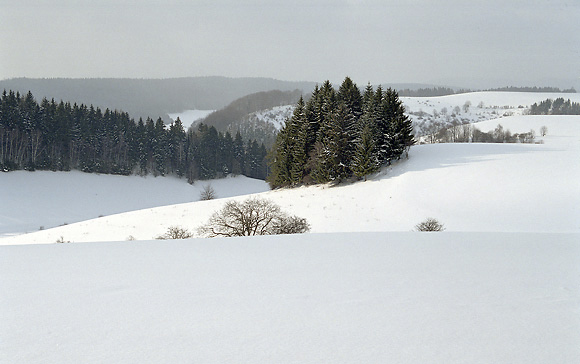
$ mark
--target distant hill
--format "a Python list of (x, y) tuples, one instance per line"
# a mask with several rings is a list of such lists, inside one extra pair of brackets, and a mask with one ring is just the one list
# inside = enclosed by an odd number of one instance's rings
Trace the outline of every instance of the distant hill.
[(301, 90), (287, 91), (283, 91), (276, 90), (272, 91), (259, 92), (244, 96), (232, 102), (227, 106), (208, 115), (203, 121), (205, 124), (212, 125), (219, 130), (226, 130), (229, 125), (240, 120), (251, 113), (272, 108), (278, 106), (288, 105), (296, 103), (302, 94)]
[(24, 93), (31, 92), (39, 102), (44, 98), (75, 103), (91, 104), (97, 107), (121, 110), (126, 112), (135, 119), (150, 117), (155, 119), (161, 116), (164, 120), (169, 121), (168, 113), (192, 109), (213, 110), (221, 109), (233, 101), (243, 96), (257, 92), (274, 90), (287, 91), (299, 90), (308, 95), (313, 89), (316, 83), (312, 82), (297, 82), (283, 81), (267, 78), (232, 78), (213, 76), (211, 77), (199, 77), (160, 79), (128, 79), (96, 78), (78, 79), (56, 78), (37, 79), (29, 78), (17, 78), (0, 81), (0, 90), (12, 90)]

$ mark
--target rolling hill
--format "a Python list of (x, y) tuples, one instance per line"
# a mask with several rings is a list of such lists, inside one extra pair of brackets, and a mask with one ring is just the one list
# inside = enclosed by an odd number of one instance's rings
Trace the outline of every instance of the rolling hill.
[(140, 117), (145, 118), (150, 117), (155, 120), (160, 117), (169, 122), (168, 114), (192, 109), (207, 110), (218, 110), (239, 98), (256, 92), (273, 90), (292, 91), (299, 89), (306, 93), (310, 92), (314, 88), (315, 82), (294, 82), (263, 78), (232, 78), (216, 77), (190, 77), (167, 79), (66, 79), (57, 78), (47, 79), (18, 78), (5, 80), (0, 80), (0, 90), (13, 90), (25, 94), (30, 90), (37, 100), (54, 98), (57, 102), (61, 100), (68, 102), (88, 105), (92, 104), (96, 107), (123, 110), (136, 120)]
[[(37, 172), (24, 176), (32, 183), (24, 186), (23, 177), (14, 172), (0, 175), (0, 191), (23, 191), (3, 195), (0, 215), (6, 225), (24, 223), (8, 219), (17, 215), (32, 227), (85, 210), (91, 215), (109, 208), (121, 208), (143, 190), (169, 205), (108, 215), (55, 228), (0, 238), (0, 363), (187, 363), (192, 362), (215, 363), (491, 363), (531, 364), (580, 362), (580, 243), (580, 116), (513, 116), (477, 123), (482, 132), (493, 129), (498, 122), (515, 133), (546, 126), (548, 135), (536, 139), (540, 144), (436, 144), (412, 146), (409, 159), (383, 169), (365, 182), (264, 191), (255, 194), (275, 201), (287, 212), (308, 218), (313, 232), (298, 235), (151, 241), (175, 224), (193, 230), (229, 199), (245, 199), (251, 188), (263, 188), (248, 179), (231, 178), (215, 186), (220, 200), (189, 202), (197, 185), (183, 190), (161, 178), (151, 179), (159, 189), (145, 190), (141, 177), (123, 177), (123, 182), (90, 175), (104, 185), (100, 191), (80, 173), (52, 173), (55, 189), (40, 194), (45, 176)], [(438, 233), (412, 232), (414, 225), (431, 215), (445, 224), (446, 231)], [(18, 215), (13, 214), (19, 205), (26, 206)], [(60, 237), (71, 244), (54, 244)], [(183, 203), (164, 197), (168, 193)], [(78, 194), (72, 187), (84, 186)]]

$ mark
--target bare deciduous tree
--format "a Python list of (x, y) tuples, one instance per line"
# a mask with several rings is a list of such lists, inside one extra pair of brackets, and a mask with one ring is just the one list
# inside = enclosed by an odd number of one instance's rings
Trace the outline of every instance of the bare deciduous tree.
[(200, 200), (212, 200), (216, 198), (216, 193), (214, 189), (211, 185), (212, 184), (207, 184), (209, 185), (205, 185), (200, 193)]
[(471, 102), (468, 100), (464, 103), (463, 108), (464, 113), (467, 113), (468, 112), (471, 105)]
[(426, 232), (436, 232), (445, 230), (444, 225), (440, 223), (437, 219), (433, 218), (429, 218), (424, 221), (416, 225), (415, 228), (417, 231)]
[(301, 233), (309, 231), (310, 227), (305, 219), (294, 216), (289, 216), (281, 211), (280, 207), (269, 200), (253, 197), (255, 198), (249, 198), (242, 202), (232, 201), (228, 201), (222, 209), (214, 213), (206, 224), (198, 228), (198, 233), (203, 236), (212, 237), (223, 236), (227, 237), (240, 236), (284, 234)]
[(157, 237), (156, 238), (156, 239), (163, 240), (184, 239), (192, 238), (193, 234), (187, 230), (182, 228), (178, 226), (172, 226), (170, 227), (169, 227), (166, 233)]
[(540, 127), (540, 132), (541, 136), (546, 136), (548, 131), (548, 129), (545, 125)]

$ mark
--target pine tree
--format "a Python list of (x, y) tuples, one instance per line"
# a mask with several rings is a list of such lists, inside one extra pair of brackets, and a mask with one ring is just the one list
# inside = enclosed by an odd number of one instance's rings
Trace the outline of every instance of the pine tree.
[(300, 97), (292, 117), (289, 122), (289, 138), (290, 168), (290, 184), (295, 185), (301, 184), (303, 180), (305, 171), (305, 166), (308, 160), (307, 149), (308, 126), (309, 124), (306, 114), (305, 105), (302, 97)]
[(355, 176), (360, 179), (364, 177), (365, 181), (367, 175), (375, 172), (379, 167), (379, 162), (374, 139), (375, 134), (373, 125), (374, 121), (372, 119), (363, 117), (362, 122), (363, 125), (358, 135), (356, 142), (356, 148), (352, 159), (351, 168)]
[(412, 121), (405, 114), (405, 109), (396, 91), (390, 88), (388, 88), (384, 96), (384, 109), (387, 120), (389, 120), (388, 129), (386, 136), (386, 142), (389, 150), (386, 156), (388, 162), (400, 157), (405, 150), (414, 144)]
[(234, 161), (233, 159), (232, 173), (235, 175), (242, 174), (245, 169), (245, 152), (243, 140), (239, 129), (236, 134), (234, 140), (233, 150), (233, 154)]

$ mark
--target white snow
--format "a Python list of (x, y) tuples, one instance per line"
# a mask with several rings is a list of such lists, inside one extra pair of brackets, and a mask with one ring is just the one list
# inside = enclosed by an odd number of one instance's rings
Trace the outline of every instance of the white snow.
[[(498, 123), (515, 134), (547, 126), (548, 136), (536, 138), (543, 144), (443, 144), (414, 146), (408, 159), (375, 174), (367, 181), (332, 187), (327, 185), (264, 192), (265, 183), (241, 178), (211, 182), (221, 199), (196, 202), (204, 181), (191, 186), (178, 179), (102, 176), (68, 173), (13, 172), (0, 174), (0, 214), (3, 232), (17, 233), (25, 226), (58, 224), (85, 209), (87, 218), (105, 216), (60, 227), (0, 239), (0, 363), (398, 363), (580, 363), (580, 169), (580, 116), (512, 116), (477, 124), (482, 131), (492, 130)], [(150, 240), (175, 224), (193, 231), (230, 198), (243, 200), (250, 191), (273, 200), (290, 213), (308, 218), (313, 234), (225, 239)], [(447, 228), (443, 233), (412, 233), (413, 226), (428, 217), (438, 218)], [(133, 194), (137, 200), (149, 197), (152, 205), (134, 207), (130, 202)], [(506, 96), (505, 105), (520, 100)], [(61, 237), (72, 244), (54, 244)], [(141, 241), (126, 241), (131, 236)]]
[(20, 364), (119, 363), (504, 363), (515, 364), (576, 363), (580, 362), (580, 292), (580, 234), (437, 233), (341, 233), (266, 237), (170, 241), (0, 246), (0, 363)]
[[(575, 102), (580, 102), (580, 93), (544, 93), (522, 92), (474, 92), (436, 97), (400, 97), (414, 125), (415, 130), (418, 135), (430, 134), (443, 127), (455, 124), (475, 123), (488, 120), (499, 119), (509, 116), (516, 116), (525, 114), (534, 103), (539, 103), (547, 99), (563, 98)], [(470, 105), (466, 112), (463, 107), (467, 101)], [(459, 113), (453, 114), (456, 107), (460, 109)], [(442, 112), (446, 108), (446, 115)]]
[(266, 191), (270, 188), (265, 182), (241, 176), (207, 181), (197, 181), (192, 186), (184, 180), (173, 177), (149, 177), (103, 175), (89, 174), (77, 171), (67, 172), (55, 172), (39, 171), (33, 172), (15, 171), (7, 173), (0, 173), (0, 231), (0, 237), (51, 228), (57, 226), (129, 211), (188, 202), (199, 201), (200, 193), (204, 186), (212, 185), (218, 197), (228, 197)]
[(181, 112), (168, 114), (169, 117), (174, 121), (179, 117), (182, 123), (185, 130), (187, 130), (191, 125), (200, 120), (204, 118), (216, 110), (200, 110), (194, 109), (192, 110), (186, 110)]
[(259, 111), (252, 113), (248, 116), (249, 120), (256, 120), (264, 122), (273, 124), (277, 130), (281, 130), (285, 124), (286, 120), (290, 118), (294, 111), (296, 105), (292, 104), (293, 105), (288, 105), (278, 106), (268, 109)]

